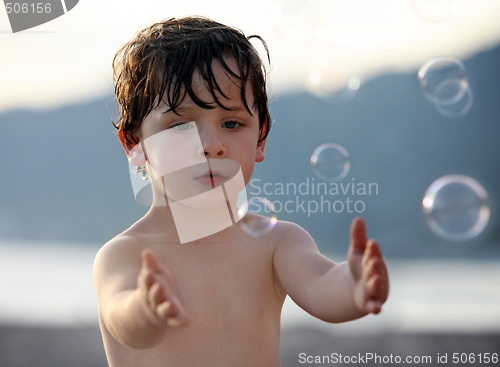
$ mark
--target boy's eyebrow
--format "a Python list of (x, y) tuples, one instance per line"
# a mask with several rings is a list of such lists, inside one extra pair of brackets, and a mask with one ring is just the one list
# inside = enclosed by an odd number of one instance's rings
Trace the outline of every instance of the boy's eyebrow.
[[(171, 108), (167, 106), (166, 105), (167, 109), (161, 113), (166, 114), (172, 112), (179, 115), (179, 113), (188, 112), (189, 112), (196, 108), (196, 106), (175, 107), (175, 111)], [(231, 111), (235, 111), (240, 112), (240, 111), (244, 112), (248, 112), (246, 108), (241, 103), (240, 105), (230, 106), (224, 106), (226, 107)]]
[(174, 109), (171, 108), (167, 106), (167, 109), (161, 113), (167, 113), (172, 112), (177, 113), (178, 114), (177, 112), (182, 112), (189, 111), (193, 110), (193, 107), (175, 107), (175, 108), (175, 112), (174, 111)]

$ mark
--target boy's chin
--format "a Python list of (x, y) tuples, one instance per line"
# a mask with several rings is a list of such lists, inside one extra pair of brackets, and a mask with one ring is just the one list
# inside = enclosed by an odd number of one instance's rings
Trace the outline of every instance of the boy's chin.
[(197, 195), (193, 197), (183, 199), (178, 201), (173, 198), (168, 198), (169, 205), (176, 203), (190, 209), (197, 210), (211, 210), (221, 208), (227, 211), (227, 204), (223, 196), (221, 196), (218, 190), (213, 190)]

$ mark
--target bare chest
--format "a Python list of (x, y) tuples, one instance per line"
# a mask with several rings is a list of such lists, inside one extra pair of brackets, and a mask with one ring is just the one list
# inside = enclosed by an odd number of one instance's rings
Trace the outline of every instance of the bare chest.
[[(250, 365), (279, 366), (279, 327), (281, 307), (285, 297), (276, 290), (273, 262), (274, 248), (258, 241), (249, 241), (235, 245), (219, 242), (200, 242), (195, 244), (169, 245), (158, 243), (148, 245), (171, 273), (175, 291), (191, 321), (190, 325), (184, 328), (171, 330), (161, 344), (151, 350), (135, 351), (123, 347), (109, 338), (108, 349), (111, 359), (124, 359), (121, 365), (143, 365), (144, 360), (149, 360), (148, 366), (234, 366), (237, 361), (248, 359)], [(262, 360), (254, 360), (257, 353)], [(189, 349), (197, 353), (187, 353)]]
[(269, 246), (265, 246), (256, 241), (232, 245), (227, 243), (207, 242), (188, 245), (184, 244), (159, 247), (153, 249), (160, 257), (164, 265), (171, 271), (176, 293), (186, 309), (192, 316), (194, 322), (198, 318), (202, 319), (213, 312), (223, 312), (226, 318), (237, 317), (241, 313), (255, 312), (260, 313), (263, 308), (269, 307), (269, 302), (275, 295), (275, 282), (273, 268), (273, 250)]

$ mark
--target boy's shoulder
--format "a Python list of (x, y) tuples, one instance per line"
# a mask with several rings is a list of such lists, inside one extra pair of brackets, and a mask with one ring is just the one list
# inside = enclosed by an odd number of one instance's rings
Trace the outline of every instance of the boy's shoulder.
[(127, 229), (110, 240), (101, 247), (96, 256), (96, 262), (99, 260), (103, 260), (107, 262), (128, 262), (132, 261), (136, 264), (141, 258), (141, 254), (142, 250), (146, 249), (150, 243), (158, 242), (158, 237), (152, 229), (149, 221), (144, 218), (142, 218)]
[(313, 239), (306, 230), (299, 225), (295, 223), (286, 221), (279, 220), (277, 223), (275, 230), (276, 230), (276, 234), (275, 234), (278, 238), (279, 243), (286, 243), (290, 241), (305, 239), (310, 240), (308, 239)]
[[(282, 220), (277, 220), (274, 228), (264, 235), (260, 235), (256, 236), (257, 239), (268, 240), (270, 236), (277, 243), (288, 240), (292, 238), (298, 237), (309, 236), (310, 237), (307, 231), (296, 223)], [(249, 212), (241, 221), (241, 224), (237, 222), (236, 226), (241, 225), (247, 224), (247, 227), (264, 227), (267, 225), (268, 219), (260, 215)], [(255, 224), (250, 224), (253, 222)]]
[(275, 227), (270, 233), (274, 238), (274, 250), (275, 254), (284, 252), (289, 253), (292, 251), (307, 247), (317, 247), (315, 242), (308, 232), (301, 226), (295, 223), (286, 221), (278, 220)]
[[(148, 235), (133, 226), (113, 238), (103, 245), (96, 255), (94, 266), (100, 265), (108, 267), (108, 268), (114, 264), (118, 266), (123, 266), (123, 264), (136, 265), (140, 267), (141, 252), (148, 247), (148, 245), (157, 241), (148, 241)], [(275, 226), (268, 235), (258, 237), (253, 240), (258, 239), (275, 244), (275, 246), (288, 246), (304, 244), (314, 241), (306, 230), (297, 224), (292, 222), (278, 220)], [(272, 241), (268, 236), (272, 237)]]
[(94, 262), (94, 272), (95, 274), (103, 272), (108, 274), (116, 272), (125, 266), (129, 267), (131, 266), (140, 268), (141, 264), (141, 251), (146, 248), (146, 244), (138, 237), (130, 234), (125, 231), (110, 240), (102, 246), (96, 255)]

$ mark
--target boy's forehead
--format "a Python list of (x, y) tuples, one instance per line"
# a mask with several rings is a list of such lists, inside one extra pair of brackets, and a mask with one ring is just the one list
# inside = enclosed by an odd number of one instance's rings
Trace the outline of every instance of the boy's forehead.
[[(229, 72), (219, 61), (214, 59), (211, 66), (214, 79), (209, 83), (198, 69), (195, 69), (191, 78), (191, 88), (193, 93), (204, 103), (211, 106), (220, 107), (215, 99), (216, 98), (223, 106), (232, 110), (245, 109), (241, 95), (241, 90), (242, 84), (240, 79)], [(191, 109), (199, 107), (185, 91), (185, 85), (180, 86), (182, 98), (175, 107), (175, 112), (179, 111)], [(158, 106), (158, 95), (156, 99), (155, 105), (159, 112), (167, 112), (171, 110), (171, 106), (168, 105), (168, 100), (167, 93), (172, 93), (172, 89), (167, 88)], [(245, 95), (246, 101), (250, 110), (254, 111), (254, 98), (252, 86), (250, 80), (247, 80), (245, 87)], [(239, 75), (239, 70), (236, 62), (233, 57), (223, 57), (226, 64), (234, 74)]]

